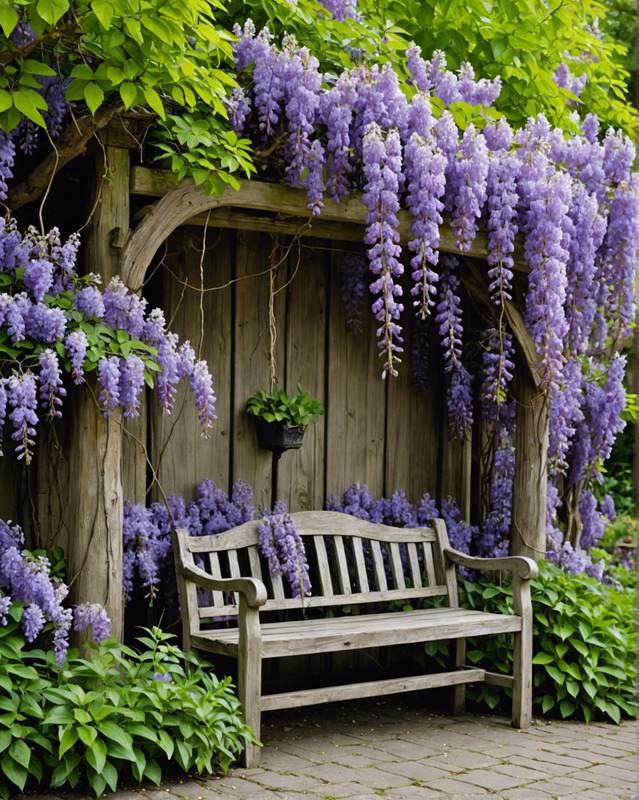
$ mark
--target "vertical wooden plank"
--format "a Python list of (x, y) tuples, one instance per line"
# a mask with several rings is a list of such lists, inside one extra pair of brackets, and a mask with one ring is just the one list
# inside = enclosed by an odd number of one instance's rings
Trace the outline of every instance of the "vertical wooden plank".
[(382, 495), (384, 480), (384, 452), (386, 385), (381, 379), (382, 362), (378, 356), (375, 335), (377, 324), (368, 307), (364, 314), (364, 330), (358, 335), (347, 331), (340, 291), (342, 253), (337, 253), (331, 260), (331, 277), (327, 409), (327, 449), (326, 460), (327, 494), (340, 495), (348, 485), (355, 481), (366, 483), (373, 495)]
[(406, 545), (412, 582), (414, 588), (418, 588), (422, 586), (421, 570), (420, 568), (417, 550), (417, 545), (413, 543), (409, 543)]
[[(411, 346), (416, 323), (411, 305), (409, 285), (405, 283), (405, 305), (408, 310), (405, 314), (404, 331), (405, 336), (404, 353), (397, 378), (389, 379), (388, 391), (387, 435), (385, 471), (385, 487), (388, 494), (402, 488), (412, 502), (417, 502), (425, 492), (436, 498), (438, 473), (438, 442), (441, 432), (438, 417), (438, 394), (441, 384), (441, 371), (435, 367), (428, 369), (428, 387), (424, 390), (418, 390), (413, 384), (411, 359), (416, 356)], [(440, 346), (433, 340), (428, 351), (423, 354), (426, 359), (434, 359), (433, 348)]]
[(472, 443), (470, 433), (463, 439), (454, 438), (449, 431), (446, 420), (442, 430), (443, 440), (443, 457), (441, 483), (441, 499), (445, 499), (450, 496), (455, 500), (461, 512), (462, 519), (469, 521), (471, 509), (471, 480), (472, 458)]
[(345, 550), (343, 537), (335, 535), (333, 538), (337, 562), (339, 585), (342, 594), (351, 594), (351, 587)]
[[(438, 581), (437, 580), (435, 566), (433, 556), (433, 545), (430, 543), (424, 543), (423, 545), (424, 561), (426, 569), (426, 574), (428, 582), (428, 586), (432, 586), (437, 585)], [(441, 581), (443, 584), (443, 573)]]
[(389, 545), (391, 564), (391, 568), (395, 589), (406, 589), (403, 571), (403, 567), (398, 543), (394, 542)]
[[(182, 385), (178, 391), (174, 411), (170, 416), (163, 414), (155, 401), (153, 416), (153, 461), (165, 494), (178, 494), (190, 499), (196, 485), (207, 477), (226, 491), (229, 483), (231, 398), (231, 287), (219, 288), (231, 281), (231, 233), (208, 228), (206, 239), (206, 250), (202, 264), (205, 292), (201, 293), (200, 261), (202, 257), (203, 228), (178, 230), (169, 242), (169, 251), (163, 276), (165, 315), (172, 331), (176, 332), (182, 341), (188, 339), (199, 356), (207, 361), (212, 372), (217, 399), (217, 417), (208, 439), (202, 438), (192, 394), (188, 386)], [(204, 337), (201, 336), (202, 310), (204, 315)]]
[(352, 541), (355, 559), (357, 573), (358, 589), (359, 592), (366, 593), (370, 591), (363, 548), (363, 543), (361, 538), (353, 537)]
[[(237, 234), (236, 262), (237, 266), (235, 335), (235, 348), (233, 370), (235, 388), (233, 448), (233, 480), (243, 479), (253, 487), (255, 504), (265, 507), (271, 507), (272, 458), (270, 452), (258, 449), (254, 423), (246, 414), (246, 400), (256, 391), (270, 389), (269, 344), (269, 281), (268, 268), (274, 242), (268, 235), (242, 232)], [(285, 292), (279, 292), (276, 297), (275, 310), (277, 330), (276, 354), (280, 383), (284, 373), (285, 307)], [(282, 286), (286, 276), (286, 266), (280, 268), (278, 286)]]
[(262, 571), (259, 552), (257, 546), (250, 546), (248, 549), (248, 554), (251, 573), (251, 576), (262, 581), (263, 579)]
[(271, 581), (272, 585), (273, 599), (277, 600), (281, 600), (285, 599), (284, 587), (282, 577), (281, 575), (273, 575), (271, 571)]
[(334, 594), (329, 563), (324, 538), (321, 536), (313, 536), (315, 546), (322, 596), (331, 596)]
[[(329, 262), (326, 251), (306, 246), (299, 248), (294, 246), (289, 256), (289, 286), (287, 292), (286, 325), (286, 390), (293, 394), (300, 383), (314, 397), (324, 403), (325, 395), (326, 305)], [(307, 427), (302, 448), (285, 453), (279, 465), (278, 482), (278, 497), (286, 501), (290, 511), (320, 509), (324, 503), (325, 416)]]
[[(222, 576), (219, 555), (216, 551), (209, 554), (209, 564), (211, 575), (215, 578), (222, 578)], [(223, 606), (224, 604), (223, 593), (218, 591), (213, 591), (212, 594), (214, 606)]]
[(377, 590), (382, 591), (386, 591), (388, 587), (384, 563), (381, 550), (380, 542), (375, 540), (370, 540), (373, 562), (376, 585)]

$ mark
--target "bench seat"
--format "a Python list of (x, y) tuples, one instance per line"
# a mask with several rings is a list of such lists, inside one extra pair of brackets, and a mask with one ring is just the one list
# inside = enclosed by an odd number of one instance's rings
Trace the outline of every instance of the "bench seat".
[[(407, 612), (395, 612), (261, 624), (262, 646), (262, 658), (268, 658), (349, 650), (374, 646), (386, 646), (509, 632), (521, 631), (521, 618), (513, 615), (502, 615), (464, 609), (437, 608)], [(201, 632), (192, 636), (192, 645), (199, 649), (237, 656), (239, 645), (239, 627)]]

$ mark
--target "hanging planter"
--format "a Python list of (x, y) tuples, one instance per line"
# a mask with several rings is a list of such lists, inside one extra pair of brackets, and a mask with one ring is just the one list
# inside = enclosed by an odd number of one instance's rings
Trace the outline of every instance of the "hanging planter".
[(259, 391), (247, 400), (247, 413), (254, 417), (259, 447), (280, 454), (290, 449), (298, 449), (302, 446), (306, 426), (325, 412), (322, 405), (305, 391), (302, 386), (298, 384), (298, 393), (292, 396), (283, 390), (272, 392)]

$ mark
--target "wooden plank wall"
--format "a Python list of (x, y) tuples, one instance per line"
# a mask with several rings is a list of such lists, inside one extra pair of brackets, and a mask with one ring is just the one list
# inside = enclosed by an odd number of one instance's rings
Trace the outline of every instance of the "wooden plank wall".
[[(338, 495), (355, 480), (367, 484), (374, 496), (401, 488), (415, 501), (426, 491), (464, 497), (466, 446), (451, 450), (442, 465), (443, 436), (447, 442), (438, 367), (432, 369), (432, 387), (426, 392), (417, 392), (410, 383), (409, 332), (400, 377), (387, 383), (380, 379), (381, 364), (375, 345), (376, 321), (366, 312), (364, 331), (357, 335), (347, 332), (340, 294), (340, 268), (344, 253), (341, 244), (317, 239), (276, 239), (266, 234), (209, 229), (203, 255), (203, 228), (184, 228), (171, 238), (163, 270), (157, 276), (167, 319), (178, 334), (196, 343), (213, 368), (219, 418), (209, 441), (200, 439), (192, 401), (180, 394), (173, 417), (163, 417), (155, 405), (151, 410), (151, 455), (164, 494), (180, 493), (190, 497), (197, 482), (208, 477), (225, 490), (237, 479), (247, 480), (254, 489), (256, 503), (266, 507), (271, 504), (272, 469), (271, 454), (258, 450), (253, 424), (244, 411), (247, 397), (257, 390), (270, 387), (269, 266), (276, 262), (275, 345), (278, 384), (293, 392), (299, 382), (325, 404), (326, 415), (308, 429), (302, 450), (285, 453), (280, 463), (277, 494), (292, 510), (322, 508), (328, 495)], [(200, 345), (202, 308), (204, 312), (203, 338)]]
[[(274, 246), (278, 247), (275, 304), (277, 383), (292, 392), (299, 382), (325, 405), (326, 415), (308, 428), (302, 450), (285, 453), (280, 463), (277, 495), (293, 510), (322, 508), (328, 496), (339, 495), (354, 481), (366, 483), (375, 496), (403, 488), (414, 502), (427, 490), (432, 496), (454, 495), (467, 515), (470, 492), (470, 444), (451, 443), (446, 430), (441, 365), (433, 361), (429, 390), (420, 393), (412, 386), (410, 374), (410, 323), (405, 325), (405, 351), (399, 377), (384, 383), (375, 341), (376, 322), (367, 309), (363, 333), (348, 333), (340, 293), (340, 270), (345, 251), (353, 245), (316, 239), (275, 239), (268, 234), (212, 229), (195, 228), (182, 228), (170, 241), (145, 290), (152, 305), (162, 305), (171, 329), (191, 341), (197, 353), (211, 364), (217, 396), (217, 421), (208, 440), (200, 437), (196, 411), (188, 390), (180, 389), (172, 416), (162, 415), (155, 399), (143, 404), (143, 417), (126, 425), (135, 438), (126, 437), (123, 449), (124, 497), (139, 502), (179, 493), (189, 499), (198, 483), (208, 477), (225, 490), (241, 478), (254, 488), (256, 505), (270, 506), (272, 499), (272, 455), (258, 449), (253, 423), (245, 412), (246, 399), (255, 391), (269, 387), (269, 270)], [(68, 468), (63, 430), (43, 444), (30, 485), (11, 457), (0, 459), (0, 518), (20, 521), (26, 530), (39, 529), (41, 543), (63, 542), (67, 534), (63, 513), (68, 500)], [(147, 446), (148, 464), (141, 444)]]

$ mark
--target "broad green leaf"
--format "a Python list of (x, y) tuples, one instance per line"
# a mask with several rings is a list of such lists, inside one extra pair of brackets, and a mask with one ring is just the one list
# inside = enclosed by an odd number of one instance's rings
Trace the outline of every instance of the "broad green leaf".
[(46, 123), (35, 102), (31, 90), (22, 90), (13, 93), (13, 101), (15, 108), (31, 121), (43, 128), (46, 128)]
[(127, 110), (133, 106), (136, 101), (138, 90), (134, 83), (128, 82), (123, 82), (119, 88), (121, 98), (124, 105)]
[(91, 81), (84, 86), (84, 98), (91, 113), (95, 114), (96, 110), (101, 106), (104, 100), (104, 92), (97, 82)]
[(68, 0), (38, 0), (36, 7), (37, 12), (41, 18), (51, 25), (55, 25), (58, 21), (66, 12), (69, 8), (69, 4)]
[(0, 26), (7, 38), (10, 36), (18, 22), (19, 16), (14, 4), (10, 3), (2, 3), (0, 6)]

